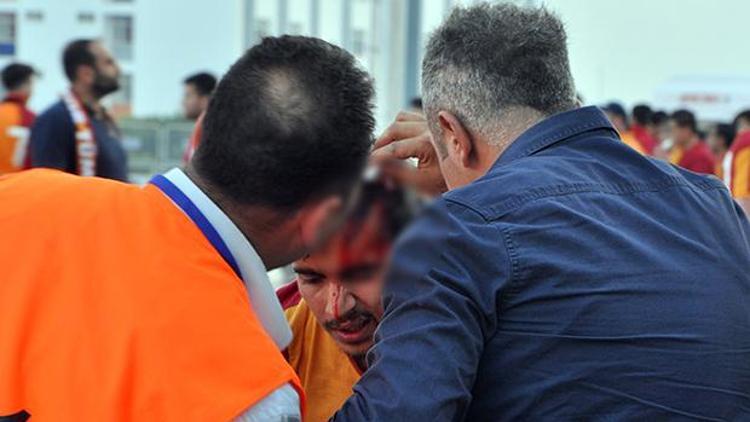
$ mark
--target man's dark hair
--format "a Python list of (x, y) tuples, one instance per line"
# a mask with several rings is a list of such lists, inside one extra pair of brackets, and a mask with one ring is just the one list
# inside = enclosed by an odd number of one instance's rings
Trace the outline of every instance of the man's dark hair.
[(650, 121), (654, 126), (658, 126), (663, 124), (668, 121), (669, 117), (667, 113), (663, 111), (659, 110), (660, 111), (655, 111), (652, 113)]
[(91, 44), (96, 41), (92, 39), (78, 39), (69, 43), (65, 48), (63, 54), (63, 65), (66, 76), (70, 82), (74, 82), (76, 76), (76, 72), (79, 67), (84, 65), (96, 68), (96, 59), (94, 55), (91, 51)]
[(639, 104), (633, 107), (632, 116), (635, 123), (641, 126), (645, 126), (649, 124), (651, 120), (653, 112), (649, 106), (644, 104)]
[(12, 91), (17, 89), (29, 81), (37, 72), (29, 65), (21, 63), (12, 63), (4, 67), (0, 75), (4, 88), (8, 91)]
[(734, 125), (725, 123), (720, 123), (716, 125), (715, 130), (716, 134), (721, 138), (724, 144), (727, 149), (731, 146), (735, 136), (735, 129)]
[(268, 206), (290, 211), (313, 198), (332, 193), (346, 195), (359, 180), (371, 146), (374, 121), (372, 110), (373, 87), (369, 75), (357, 66), (354, 57), (344, 50), (319, 39), (299, 36), (265, 37), (261, 42), (247, 51), (231, 68), (218, 84), (203, 121), (203, 136), (193, 161), (196, 171), (226, 198), (239, 204)]
[(212, 74), (205, 72), (201, 72), (192, 75), (184, 79), (183, 83), (186, 85), (191, 85), (195, 88), (199, 95), (203, 96), (207, 96), (211, 94), (216, 86), (217, 80)]
[(678, 110), (671, 114), (671, 118), (675, 123), (678, 127), (685, 128), (689, 128), (693, 132), (697, 132), (697, 123), (696, 119), (694, 115), (691, 111), (682, 109), (683, 110)]
[(383, 213), (383, 225), (381, 234), (389, 240), (393, 241), (410, 222), (416, 213), (414, 203), (410, 201), (406, 191), (400, 188), (392, 187), (380, 181), (368, 181), (363, 186), (357, 203), (344, 228), (346, 237), (353, 238), (359, 231), (374, 207), (380, 207)]
[(734, 122), (734, 127), (736, 128), (738, 123), (742, 120), (745, 121), (746, 124), (750, 125), (750, 109), (741, 112), (735, 117)]
[(572, 109), (576, 106), (576, 92), (570, 70), (564, 27), (559, 18), (545, 8), (523, 7), (508, 3), (490, 4), (485, 3), (467, 8), (457, 7), (436, 31), (431, 35), (424, 54), (422, 80), (425, 111), (434, 131), (436, 127), (436, 114), (440, 109), (452, 112), (470, 129), (492, 138), (498, 129), (498, 121), (507, 118), (510, 111), (531, 109), (545, 116)]

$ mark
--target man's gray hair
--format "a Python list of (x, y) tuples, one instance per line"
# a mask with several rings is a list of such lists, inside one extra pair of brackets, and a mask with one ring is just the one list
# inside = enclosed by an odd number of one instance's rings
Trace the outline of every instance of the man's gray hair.
[(543, 8), (521, 7), (511, 4), (484, 4), (465, 8), (455, 8), (447, 19), (431, 36), (424, 55), (422, 81), (424, 108), (434, 134), (437, 127), (437, 113), (442, 110), (451, 112), (472, 132), (480, 134), (493, 144), (500, 142), (502, 129), (532, 115), (539, 118), (575, 108), (576, 101), (574, 83), (570, 72), (564, 26), (557, 16)]

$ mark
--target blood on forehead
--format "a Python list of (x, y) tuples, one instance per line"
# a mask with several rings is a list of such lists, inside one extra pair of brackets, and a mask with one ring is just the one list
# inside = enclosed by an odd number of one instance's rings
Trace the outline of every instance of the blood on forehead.
[(390, 236), (386, 231), (385, 223), (385, 210), (382, 203), (375, 203), (364, 218), (358, 221), (350, 221), (346, 226), (342, 234), (342, 241), (338, 243), (339, 269), (346, 268), (363, 260), (375, 260), (382, 259), (389, 248), (391, 243)]

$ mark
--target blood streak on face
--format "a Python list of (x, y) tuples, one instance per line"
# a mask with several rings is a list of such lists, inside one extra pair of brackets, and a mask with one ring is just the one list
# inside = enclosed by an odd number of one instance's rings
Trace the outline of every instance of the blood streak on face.
[(301, 295), (319, 322), (332, 336), (342, 350), (354, 358), (363, 356), (372, 344), (372, 337), (382, 314), (381, 298), (382, 294), (383, 272), (392, 241), (384, 218), (385, 214), (383, 204), (374, 204), (366, 214), (348, 224), (323, 247), (294, 264)]

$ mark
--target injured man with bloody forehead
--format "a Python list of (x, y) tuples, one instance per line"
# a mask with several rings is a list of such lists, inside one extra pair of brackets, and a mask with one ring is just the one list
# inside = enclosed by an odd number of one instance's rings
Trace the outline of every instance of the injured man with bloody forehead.
[(388, 187), (382, 182), (366, 182), (354, 211), (342, 228), (325, 246), (294, 263), (293, 267), (297, 276), (295, 280), (276, 291), (295, 337), (285, 353), (291, 365), (299, 376), (307, 397), (305, 420), (310, 422), (327, 421), (351, 394), (352, 388), (366, 368), (365, 355), (373, 343), (373, 336), (382, 315), (381, 300), (383, 277), (392, 244), (398, 234), (411, 218), (413, 213), (407, 197), (402, 190)]

